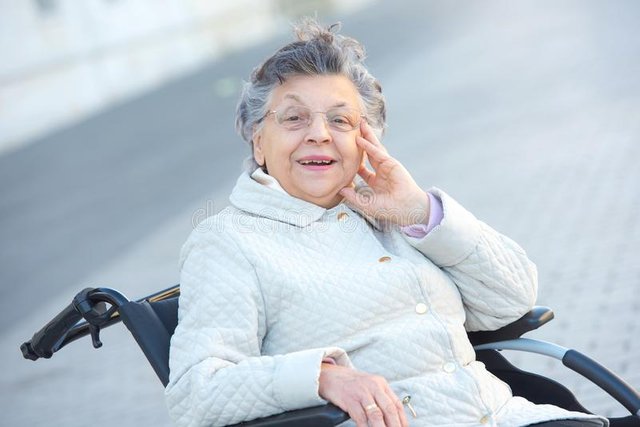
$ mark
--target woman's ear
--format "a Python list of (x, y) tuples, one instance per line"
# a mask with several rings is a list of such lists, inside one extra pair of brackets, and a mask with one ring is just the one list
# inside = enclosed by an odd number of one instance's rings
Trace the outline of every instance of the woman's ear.
[(259, 131), (254, 132), (252, 141), (253, 147), (253, 155), (254, 159), (259, 166), (264, 166), (265, 161), (262, 146), (261, 140), (261, 136)]

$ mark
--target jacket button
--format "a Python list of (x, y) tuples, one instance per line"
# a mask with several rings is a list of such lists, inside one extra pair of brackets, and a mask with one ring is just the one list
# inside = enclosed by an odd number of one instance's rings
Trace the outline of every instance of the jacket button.
[(345, 212), (341, 212), (337, 215), (337, 219), (340, 221), (343, 221), (347, 219), (348, 218), (348, 214)]
[(428, 307), (426, 304), (422, 303), (418, 303), (415, 307), (415, 312), (418, 314), (424, 314), (428, 311)]
[(443, 365), (443, 370), (447, 373), (452, 373), (456, 370), (456, 366), (455, 363), (451, 362), (448, 362)]
[(489, 423), (490, 419), (490, 417), (489, 415), (485, 415), (478, 421), (482, 424), (486, 424)]
[(388, 262), (391, 261), (391, 257), (388, 256), (384, 256), (380, 258), (379, 259), (378, 261), (382, 263), (384, 262)]

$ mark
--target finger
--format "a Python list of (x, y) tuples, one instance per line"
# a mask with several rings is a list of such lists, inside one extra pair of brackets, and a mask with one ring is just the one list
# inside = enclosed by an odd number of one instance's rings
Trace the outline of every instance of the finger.
[(398, 409), (397, 404), (398, 400), (395, 396), (391, 397), (386, 392), (381, 390), (380, 392), (376, 394), (376, 401), (382, 411), (384, 418), (386, 427), (401, 427), (400, 415)]
[(366, 413), (362, 406), (359, 402), (355, 402), (346, 412), (348, 413), (351, 419), (355, 422), (357, 427), (368, 427), (368, 418)]
[(360, 166), (358, 167), (365, 167), (367, 166), (368, 158), (366, 151), (365, 152), (363, 148), (362, 155), (362, 157), (360, 162)]
[(394, 401), (399, 418), (400, 423), (402, 427), (408, 427), (409, 425), (408, 419), (405, 410), (405, 408), (402, 402), (392, 390), (388, 388), (387, 392), (391, 399)]
[(386, 393), (389, 397), (394, 403), (399, 417), (400, 422), (402, 427), (408, 427), (409, 425), (408, 419), (406, 415), (404, 405), (400, 399), (391, 388), (387, 383)]
[(378, 138), (373, 129), (368, 123), (364, 122), (361, 125), (360, 136), (364, 138), (372, 144), (386, 152), (386, 149), (382, 143)]
[(405, 411), (405, 408), (401, 400), (397, 400), (398, 410), (400, 420), (402, 427), (408, 427), (409, 423), (408, 418)]
[(363, 163), (358, 170), (358, 173), (368, 185), (371, 185), (372, 180), (374, 179), (376, 175), (375, 172), (370, 171)]
[(373, 128), (365, 121), (364, 120), (361, 124), (361, 131), (362, 137), (363, 137), (375, 145), (379, 147), (384, 148), (384, 147), (373, 130)]
[(372, 427), (392, 427), (385, 424), (386, 417), (381, 408), (375, 401), (371, 400), (372, 403), (367, 404), (363, 405), (364, 410), (366, 414), (369, 426)]
[(364, 149), (368, 156), (370, 160), (379, 162), (389, 157), (384, 147), (377, 146), (370, 141), (365, 138), (361, 137), (356, 137), (356, 141), (358, 145), (359, 145)]
[(342, 195), (349, 205), (356, 206), (357, 208), (358, 204), (357, 195), (355, 191), (352, 187), (344, 187), (339, 191), (340, 195)]
[(363, 188), (356, 192), (354, 188), (348, 187), (343, 187), (339, 192), (346, 200), (347, 204), (360, 210), (365, 210), (373, 204), (375, 200), (375, 193), (369, 188)]
[(387, 150), (383, 145), (375, 140), (373, 141), (363, 136), (356, 136), (356, 141), (358, 141), (358, 139), (363, 139), (367, 143), (362, 147), (366, 149), (365, 145), (367, 145), (376, 149), (380, 153), (388, 155), (388, 151)]

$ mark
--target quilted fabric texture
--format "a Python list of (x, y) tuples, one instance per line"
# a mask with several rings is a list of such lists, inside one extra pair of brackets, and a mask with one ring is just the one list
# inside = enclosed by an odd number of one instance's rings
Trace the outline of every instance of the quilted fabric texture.
[(475, 356), (465, 331), (496, 329), (522, 316), (533, 305), (536, 294), (536, 269), (519, 246), (481, 222), (441, 190), (431, 190), (443, 202), (444, 220), (423, 239), (410, 238), (392, 227), (370, 221), (343, 204), (328, 210), (266, 187), (243, 174), (231, 196), (231, 206), (197, 226), (183, 248), (179, 324), (172, 339), (170, 354), (171, 377), (165, 394), (171, 416), (180, 427), (221, 426), (324, 403), (318, 395), (318, 380), (322, 359), (330, 355), (337, 363), (385, 377), (400, 398), (410, 395), (417, 417), (407, 414), (412, 425), (467, 426), (485, 425), (516, 426), (558, 418), (584, 417), (550, 406), (538, 406), (511, 395), (509, 387), (487, 372)]

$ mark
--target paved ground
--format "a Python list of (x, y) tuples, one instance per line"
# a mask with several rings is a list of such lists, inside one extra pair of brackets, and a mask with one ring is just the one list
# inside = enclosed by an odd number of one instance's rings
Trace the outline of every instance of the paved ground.
[[(515, 2), (407, 2), (381, 3), (343, 19), (345, 31), (362, 39), (370, 50), (370, 66), (383, 83), (389, 106), (388, 146), (424, 186), (443, 187), (479, 217), (522, 244), (540, 269), (539, 303), (554, 307), (558, 318), (532, 336), (576, 348), (603, 362), (640, 390), (640, 291), (640, 187), (640, 82), (640, 38), (637, 33), (640, 5), (633, 1)], [(38, 141), (25, 150), (0, 158), (0, 216), (3, 326), (0, 330), (0, 397), (3, 425), (56, 426), (169, 425), (159, 383), (122, 327), (103, 332), (104, 347), (95, 352), (87, 341), (75, 343), (48, 361), (22, 361), (16, 348), (84, 286), (109, 284), (137, 297), (177, 281), (176, 254), (192, 225), (192, 218), (221, 209), (238, 170), (242, 153), (230, 127), (234, 98), (217, 97), (213, 84), (226, 76), (246, 77), (249, 67), (273, 47), (273, 42), (243, 53), (156, 92), (118, 107), (79, 126)], [(573, 388), (588, 408), (607, 415), (625, 413), (602, 393), (552, 361), (513, 354), (514, 361), (554, 377)], [(46, 302), (33, 302), (35, 294), (43, 294)]]

